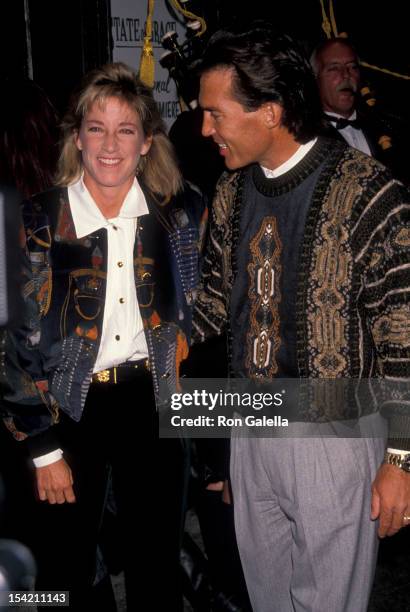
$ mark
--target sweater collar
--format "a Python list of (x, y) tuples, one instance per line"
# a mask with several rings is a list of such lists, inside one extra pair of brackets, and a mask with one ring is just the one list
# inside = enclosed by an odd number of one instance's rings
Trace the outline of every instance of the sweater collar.
[(251, 166), (252, 175), (255, 186), (259, 192), (266, 196), (271, 197), (280, 195), (290, 191), (300, 184), (314, 171), (322, 164), (335, 146), (340, 146), (339, 143), (320, 137), (306, 154), (305, 156), (286, 172), (278, 176), (271, 178), (266, 177), (263, 170), (259, 164), (255, 164)]
[(293, 155), (283, 163), (279, 166), (273, 170), (261, 166), (264, 173), (267, 178), (274, 178), (286, 173), (299, 163), (306, 155), (316, 142), (318, 138), (314, 138), (308, 142), (299, 146), (299, 147)]

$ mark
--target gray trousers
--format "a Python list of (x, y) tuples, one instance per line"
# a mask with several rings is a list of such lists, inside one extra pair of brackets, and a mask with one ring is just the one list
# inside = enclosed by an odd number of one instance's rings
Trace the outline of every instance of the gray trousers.
[(383, 457), (385, 442), (384, 437), (364, 438), (270, 438), (232, 437), (231, 471), (237, 539), (247, 585), (254, 612), (366, 612), (374, 574), (378, 547), (377, 522), (370, 521), (371, 501), (371, 484)]

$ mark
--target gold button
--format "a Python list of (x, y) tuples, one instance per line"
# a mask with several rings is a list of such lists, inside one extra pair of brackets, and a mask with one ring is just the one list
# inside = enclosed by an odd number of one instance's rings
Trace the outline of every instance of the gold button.
[(116, 335), (115, 338), (118, 342), (120, 339), (120, 335)]
[(122, 265), (124, 265), (122, 261), (119, 261), (117, 264), (119, 268), (120, 266), (120, 268), (124, 266)]
[(124, 304), (125, 301), (124, 298), (120, 298), (119, 301), (121, 304)]

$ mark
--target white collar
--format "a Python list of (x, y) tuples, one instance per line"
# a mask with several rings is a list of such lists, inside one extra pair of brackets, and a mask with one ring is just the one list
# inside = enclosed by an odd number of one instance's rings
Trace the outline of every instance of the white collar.
[[(114, 219), (107, 220), (98, 207), (84, 183), (82, 175), (79, 180), (68, 186), (68, 195), (72, 217), (74, 222), (77, 238), (81, 238), (90, 234), (103, 227), (107, 227)], [(118, 215), (116, 218), (135, 219), (135, 218), (149, 213), (145, 197), (139, 184), (136, 178), (125, 198)]]
[[(345, 119), (345, 117), (337, 113), (330, 111), (326, 111), (326, 114), (330, 122), (336, 123), (336, 119), (340, 118)], [(357, 113), (355, 109), (347, 119), (350, 120), (355, 120), (357, 117)]]
[(289, 171), (301, 161), (314, 145), (318, 139), (315, 138), (304, 144), (300, 145), (296, 152), (286, 161), (282, 164), (273, 170), (261, 166), (264, 173), (267, 178), (274, 178), (279, 176)]

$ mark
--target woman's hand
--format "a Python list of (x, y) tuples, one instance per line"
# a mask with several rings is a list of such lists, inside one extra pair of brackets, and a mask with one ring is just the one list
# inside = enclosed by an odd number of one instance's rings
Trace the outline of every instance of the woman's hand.
[(71, 469), (63, 458), (55, 462), (40, 468), (36, 468), (36, 475), (38, 495), (41, 501), (47, 501), (52, 504), (74, 503), (76, 500), (73, 488), (73, 479)]

